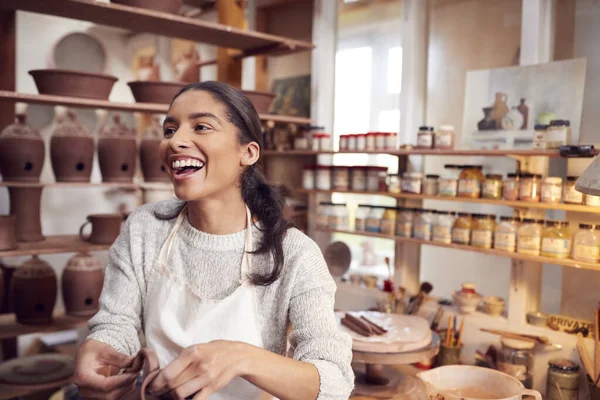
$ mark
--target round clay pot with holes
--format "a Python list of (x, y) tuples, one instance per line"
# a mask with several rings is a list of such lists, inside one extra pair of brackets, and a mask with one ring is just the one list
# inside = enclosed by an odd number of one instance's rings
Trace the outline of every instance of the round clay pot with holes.
[(113, 124), (104, 129), (98, 142), (98, 157), (103, 181), (108, 182), (131, 183), (135, 174), (137, 150), (137, 145), (134, 131), (121, 123), (119, 114), (113, 115)]
[(69, 112), (67, 118), (62, 117), (57, 117), (57, 126), (52, 135), (50, 142), (50, 151), (52, 166), (55, 176), (57, 182), (90, 182), (91, 175), (94, 156), (94, 140), (90, 131), (78, 122), (74, 112)]
[(11, 250), (17, 248), (16, 233), (16, 217), (13, 215), (0, 215), (0, 251)]
[(30, 242), (41, 241), (45, 239), (42, 233), (41, 222), (41, 199), (43, 187), (42, 185), (29, 187), (8, 186), (10, 206), (10, 214), (16, 216), (16, 238), (18, 242)]
[(22, 264), (13, 274), (11, 284), (11, 302), (13, 305), (16, 316), (17, 322), (23, 324), (47, 324), (52, 322), (52, 315), (57, 296), (57, 278), (55, 273), (49, 264), (35, 256)]
[(140, 160), (145, 183), (146, 182), (171, 182), (159, 156), (158, 148), (163, 136), (163, 131), (158, 120), (156, 118), (151, 126), (146, 130), (140, 144)]
[(42, 138), (37, 130), (26, 123), (26, 118), (24, 114), (17, 115), (15, 123), (8, 126), (0, 133), (0, 171), (4, 181), (16, 181), (39, 182), (40, 176), (44, 162), (45, 154), (44, 143)]
[(67, 314), (76, 317), (91, 317), (99, 310), (99, 300), (103, 285), (104, 277), (104, 269), (99, 259), (87, 253), (79, 253), (71, 258), (67, 263), (62, 275), (62, 294)]

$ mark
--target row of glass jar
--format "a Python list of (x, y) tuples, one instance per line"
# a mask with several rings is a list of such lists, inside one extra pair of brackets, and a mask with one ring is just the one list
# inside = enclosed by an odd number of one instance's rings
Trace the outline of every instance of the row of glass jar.
[(340, 151), (359, 151), (382, 150), (393, 150), (398, 148), (398, 134), (395, 132), (369, 132), (365, 134), (356, 134), (340, 135), (339, 147)]
[(350, 167), (346, 166), (304, 165), (302, 188), (310, 190), (315, 189), (319, 190), (362, 191), (383, 192), (387, 191), (387, 167), (363, 166)]
[[(354, 218), (354, 230), (364, 231), (409, 237), (448, 244), (454, 243), (537, 256), (541, 255), (556, 258), (572, 258), (576, 260), (592, 262), (600, 262), (600, 225), (580, 224), (578, 231), (574, 234), (567, 221), (547, 221), (526, 218), (522, 220), (516, 217), (500, 216), (498, 223), (494, 215), (432, 210), (363, 205), (359, 205)], [(349, 229), (348, 209), (345, 204), (321, 203), (317, 218), (317, 225), (333, 229)]]
[(420, 126), (417, 136), (417, 141), (416, 148), (429, 149), (435, 148), (438, 149), (454, 149), (455, 130), (454, 126), (448, 125), (441, 125), (438, 131), (434, 131), (434, 127), (430, 126)]

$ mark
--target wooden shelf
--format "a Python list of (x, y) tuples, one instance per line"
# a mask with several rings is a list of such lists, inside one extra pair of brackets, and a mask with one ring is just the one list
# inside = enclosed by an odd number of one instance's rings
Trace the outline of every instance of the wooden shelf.
[(527, 255), (518, 253), (511, 253), (493, 249), (486, 249), (473, 246), (456, 244), (448, 244), (431, 241), (427, 241), (414, 238), (408, 238), (371, 232), (344, 230), (334, 230), (322, 228), (317, 228), (319, 231), (331, 233), (341, 233), (365, 236), (386, 239), (394, 240), (398, 242), (404, 242), (463, 250), (468, 251), (491, 255), (506, 257), (519, 260), (559, 265), (576, 268), (598, 271), (600, 271), (600, 263), (596, 263), (572, 260), (573, 259), (559, 259), (548, 257)]
[(37, 187), (41, 186), (45, 187), (68, 188), (86, 188), (90, 187), (105, 188), (138, 189), (140, 189), (145, 184), (127, 183), (109, 183), (73, 182), (32, 182), (0, 181), (0, 186), (13, 187)]
[(0, 257), (27, 256), (34, 255), (68, 253), (109, 250), (110, 245), (100, 244), (94, 244), (81, 240), (78, 235), (57, 235), (53, 236), (46, 236), (45, 241), (33, 242), (19, 242), (17, 248), (12, 250), (0, 251)]
[(334, 152), (324, 152), (309, 150), (291, 150), (287, 151), (267, 150), (261, 151), (261, 155), (266, 156), (278, 156), (282, 157), (293, 156), (315, 156), (325, 154), (334, 154)]
[(232, 27), (167, 13), (112, 3), (107, 3), (90, 0), (54, 0), (50, 1), (30, 0), (3, 0), (0, 4), (0, 8), (26, 11), (91, 22), (98, 24), (116, 27), (138, 32), (144, 32), (189, 40), (213, 45), (221, 47), (241, 50), (240, 57), (259, 55), (280, 55), (311, 50), (315, 47), (311, 43)]
[[(154, 113), (165, 114), (168, 110), (168, 105), (163, 104), (143, 103), (119, 103), (106, 100), (90, 99), (65, 96), (20, 93), (12, 91), (6, 91), (0, 90), (0, 101), (31, 103), (31, 104), (60, 105), (72, 107), (101, 109), (128, 112)], [(259, 116), (262, 121), (272, 121), (278, 123), (307, 124), (311, 124), (312, 120), (308, 118), (269, 114), (260, 114)]]
[[(409, 156), (413, 155), (424, 156), (430, 155), (441, 156), (473, 156), (516, 157), (560, 157), (559, 150), (512, 150), (508, 149), (504, 150), (447, 150), (425, 149), (414, 149), (412, 150), (386, 150), (364, 151), (317, 151), (307, 150), (269, 151), (268, 155), (291, 156), (316, 155), (325, 154), (365, 154), (382, 155)], [(595, 154), (597, 155), (600, 150), (596, 149)]]
[(53, 321), (51, 324), (43, 325), (26, 325), (17, 323), (16, 318), (14, 314), (4, 314), (0, 315), (0, 339), (5, 339), (33, 333), (46, 333), (63, 331), (87, 326), (88, 318), (76, 318), (65, 315), (64, 312), (54, 313)]
[(460, 202), (480, 204), (484, 204), (510, 207), (520, 209), (524, 209), (528, 208), (550, 210), (561, 210), (574, 212), (593, 213), (600, 213), (600, 207), (558, 203), (560, 204), (537, 202), (512, 201), (506, 200), (497, 200), (482, 198), (447, 197), (437, 196), (433, 196), (404, 193), (374, 192), (352, 191), (330, 190), (317, 190), (295, 189), (299, 193), (326, 193), (324, 194), (341, 193), (363, 195), (376, 195), (392, 197), (400, 199), (415, 200), (431, 200)]

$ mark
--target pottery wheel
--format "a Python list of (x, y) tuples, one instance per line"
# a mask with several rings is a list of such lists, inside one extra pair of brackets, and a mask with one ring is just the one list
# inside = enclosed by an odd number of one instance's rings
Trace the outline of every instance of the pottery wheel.
[(22, 385), (41, 384), (56, 381), (71, 376), (74, 372), (75, 361), (72, 356), (57, 354), (42, 354), (14, 359), (0, 364), (0, 382), (7, 384), (18, 385)]

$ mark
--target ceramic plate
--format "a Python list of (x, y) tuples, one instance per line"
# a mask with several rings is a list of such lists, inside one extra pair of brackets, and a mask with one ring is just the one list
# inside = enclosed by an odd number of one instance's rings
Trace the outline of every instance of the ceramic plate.
[(14, 359), (0, 364), (0, 382), (13, 385), (19, 385), (42, 384), (64, 379), (72, 375), (74, 371), (75, 359), (71, 356), (59, 354), (42, 354), (38, 355), (30, 356)]

